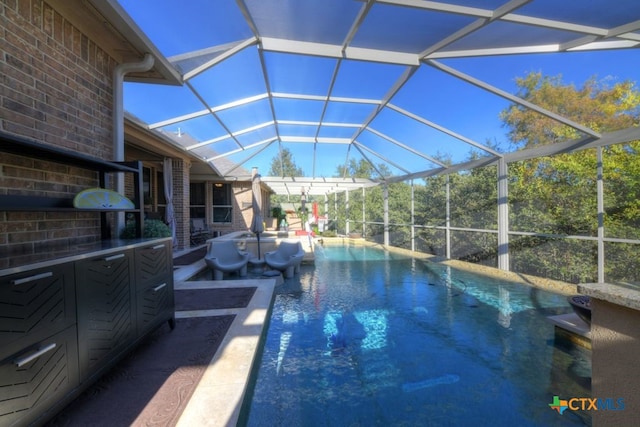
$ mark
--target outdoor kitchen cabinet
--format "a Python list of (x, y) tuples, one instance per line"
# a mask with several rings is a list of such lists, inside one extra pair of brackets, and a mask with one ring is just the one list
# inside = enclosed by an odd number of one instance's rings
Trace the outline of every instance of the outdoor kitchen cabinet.
[(81, 251), (71, 256), (0, 270), (0, 426), (38, 424), (44, 423), (70, 402), (127, 354), (147, 335), (167, 320), (170, 328), (175, 326), (172, 248), (171, 238), (102, 242), (90, 251)]
[(169, 318), (169, 324), (173, 328), (174, 301), (172, 259), (172, 250), (170, 240), (163, 243), (157, 243), (139, 247), (135, 249), (136, 316), (138, 334), (143, 334), (157, 326), (165, 320)]
[[(130, 351), (150, 332), (166, 320), (172, 329), (175, 324), (173, 286), (172, 238), (144, 239), (142, 233), (144, 219), (141, 207), (142, 181), (142, 162), (110, 162), (0, 132), (0, 151), (74, 166), (97, 172), (100, 186), (105, 187), (107, 173), (129, 173), (133, 175), (135, 208), (122, 210), (135, 219), (136, 238), (129, 240), (112, 239), (106, 214), (117, 211), (112, 209), (87, 209), (100, 213), (102, 240), (65, 248), (48, 247), (45, 241), (33, 246), (32, 252), (7, 254), (0, 257), (0, 383), (0, 426), (43, 424), (69, 403)], [(24, 195), (2, 194), (0, 198), (0, 211), (51, 212), (78, 212), (69, 198), (43, 197)]]
[(81, 380), (88, 378), (93, 374), (101, 372), (115, 356), (124, 351), (129, 343), (135, 339), (135, 295), (132, 288), (134, 265), (133, 250), (123, 250), (76, 262), (77, 325), (78, 329), (79, 361)]
[(39, 414), (46, 411), (79, 385), (74, 284), (73, 263), (64, 263), (0, 277), (0, 425), (26, 424), (37, 418)]

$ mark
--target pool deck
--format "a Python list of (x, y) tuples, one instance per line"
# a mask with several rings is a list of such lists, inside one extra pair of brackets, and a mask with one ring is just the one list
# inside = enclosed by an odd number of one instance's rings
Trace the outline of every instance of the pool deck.
[(196, 389), (179, 420), (177, 426), (233, 426), (237, 424), (253, 366), (259, 353), (259, 348), (268, 323), (272, 305), (276, 278), (211, 281), (187, 281), (206, 266), (204, 261), (200, 260), (193, 264), (177, 268), (174, 272), (174, 289), (203, 289), (219, 287), (240, 287), (257, 286), (257, 290), (246, 308), (190, 311), (176, 311), (176, 318), (183, 318), (235, 314), (235, 318), (217, 351), (210, 362)]

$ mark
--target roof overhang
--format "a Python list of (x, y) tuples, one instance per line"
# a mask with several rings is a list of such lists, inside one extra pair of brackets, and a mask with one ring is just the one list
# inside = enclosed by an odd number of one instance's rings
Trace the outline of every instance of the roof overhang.
[(148, 72), (134, 72), (127, 75), (126, 80), (161, 84), (182, 85), (182, 78), (180, 74), (124, 10), (116, 0), (47, 0), (53, 8), (94, 41), (120, 64), (130, 62), (138, 62), (148, 53), (154, 57), (155, 61), (154, 65)]
[(379, 185), (379, 182), (367, 179), (359, 178), (319, 178), (297, 177), (286, 177), (262, 176), (261, 181), (271, 188), (275, 194), (282, 195), (299, 196), (303, 194), (319, 196), (348, 191), (359, 190), (372, 187)]

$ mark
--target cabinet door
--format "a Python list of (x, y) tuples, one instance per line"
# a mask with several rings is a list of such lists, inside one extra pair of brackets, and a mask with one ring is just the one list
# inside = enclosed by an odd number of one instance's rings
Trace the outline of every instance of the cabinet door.
[(28, 425), (53, 406), (79, 384), (78, 373), (76, 330), (74, 325), (55, 335), (32, 344), (0, 360), (0, 425)]
[(135, 339), (134, 298), (133, 285), (133, 254), (130, 249), (120, 252), (76, 262), (76, 289), (77, 299), (79, 356), (81, 379), (85, 379), (105, 366)]
[(163, 322), (169, 320), (171, 325), (173, 325), (172, 320), (174, 316), (174, 308), (173, 287), (170, 281), (159, 282), (156, 287), (150, 287), (137, 293), (137, 311), (138, 333), (141, 335)]
[(8, 352), (14, 352), (36, 339), (52, 335), (75, 323), (75, 309), (74, 274), (72, 263), (56, 265), (48, 268), (35, 269), (7, 276), (0, 278), (0, 360)]
[(170, 241), (143, 247), (136, 248), (135, 256), (136, 280), (136, 297), (138, 334), (142, 335), (154, 327), (167, 320), (173, 319), (174, 313), (173, 274)]
[(147, 246), (135, 248), (136, 289), (139, 291), (151, 287), (156, 287), (158, 283), (164, 281), (168, 275), (172, 276), (172, 254), (169, 241), (161, 243), (151, 244)]

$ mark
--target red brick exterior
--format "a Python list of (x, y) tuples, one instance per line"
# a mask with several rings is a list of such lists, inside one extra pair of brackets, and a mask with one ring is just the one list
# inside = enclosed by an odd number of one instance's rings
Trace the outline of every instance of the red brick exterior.
[[(113, 158), (112, 117), (112, 77), (117, 61), (103, 48), (43, 0), (0, 0), (0, 131), (35, 141), (109, 160)], [(99, 214), (91, 212), (24, 212), (2, 211), (0, 205), (0, 256), (11, 256), (36, 253), (45, 241), (50, 249), (64, 249), (101, 239)], [(81, 190), (99, 185), (97, 173), (60, 164), (0, 152), (0, 194), (27, 195), (71, 198)], [(190, 161), (173, 157), (174, 208), (177, 221), (177, 249), (188, 248), (190, 241), (189, 212), (189, 179)], [(250, 182), (233, 184), (234, 201), (232, 224), (213, 225), (212, 230), (225, 233), (249, 228), (252, 215)], [(126, 195), (131, 197), (133, 193), (131, 177), (126, 176)], [(114, 215), (109, 215), (109, 225), (114, 226)]]
[(190, 245), (190, 212), (189, 208), (190, 194), (189, 162), (178, 159), (173, 159), (173, 193), (174, 209), (176, 220), (176, 239), (178, 248), (188, 248)]
[[(210, 229), (222, 235), (233, 232), (240, 231), (249, 231), (253, 217), (252, 202), (252, 190), (250, 181), (244, 182), (235, 182), (231, 184), (232, 215), (230, 223), (217, 223), (209, 224)], [(263, 207), (263, 217), (270, 217), (269, 206), (269, 192), (263, 189), (262, 193)], [(207, 190), (210, 195), (212, 182), (208, 182)]]
[[(117, 64), (107, 53), (42, 0), (1, 0), (0, 5), (0, 110), (0, 129), (4, 132), (105, 159), (112, 159), (112, 71)], [(100, 239), (99, 216), (94, 213), (8, 212), (0, 211), (0, 253), (9, 254), (29, 253), (39, 242), (46, 240), (49, 246), (65, 246)], [(80, 190), (98, 184), (96, 173), (59, 164), (0, 153), (0, 194), (38, 195), (71, 197)]]

